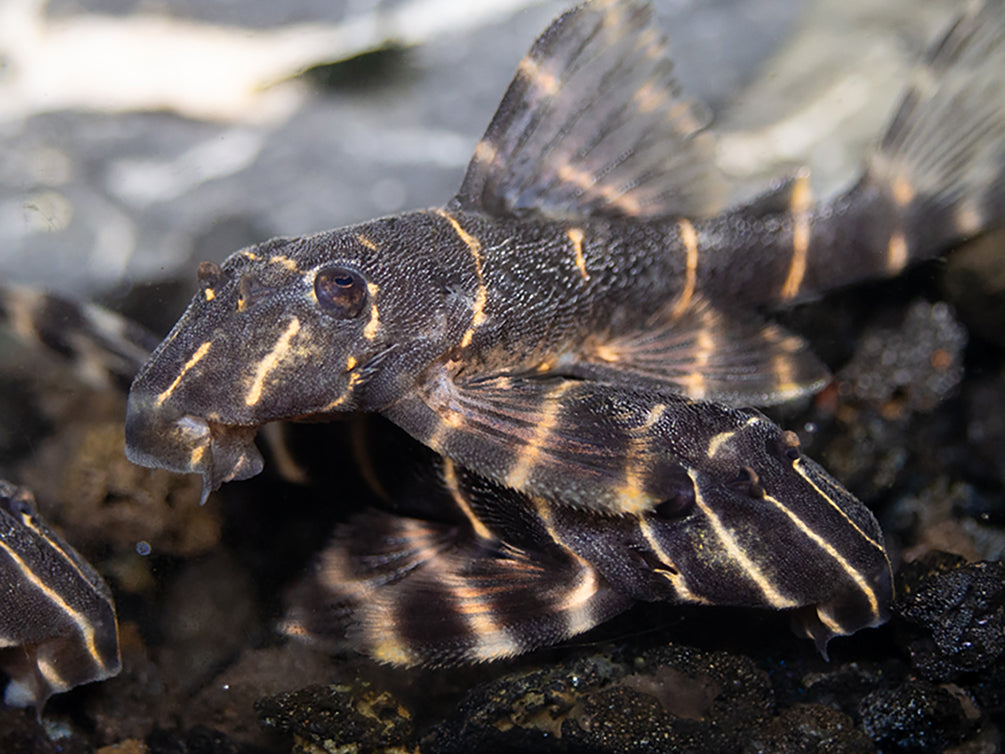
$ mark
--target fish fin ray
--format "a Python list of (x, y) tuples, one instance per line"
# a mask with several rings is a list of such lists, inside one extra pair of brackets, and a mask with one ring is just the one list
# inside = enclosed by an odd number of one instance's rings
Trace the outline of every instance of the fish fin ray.
[(683, 96), (673, 75), (664, 37), (647, 6), (631, 0), (598, 0), (568, 11), (542, 34), (523, 61), (474, 155), (455, 201), (460, 208), (510, 216), (532, 211), (548, 217), (608, 216), (613, 217), (706, 216), (721, 208), (723, 180), (714, 169), (712, 136), (704, 131), (711, 118), (706, 107)]
[(579, 362), (559, 369), (576, 376), (624, 384), (652, 383), (694, 399), (712, 400), (732, 405), (772, 405), (809, 394), (821, 388), (830, 378), (828, 370), (812, 352), (803, 338), (751, 314), (740, 317), (709, 304), (706, 300), (696, 297), (682, 314), (675, 316), (671, 313), (641, 330), (608, 339), (595, 338), (588, 342)]
[[(524, 549), (500, 542), (490, 548), (466, 529), (382, 514), (372, 514), (342, 528), (323, 555), (319, 569), (301, 587), (286, 622), (286, 632), (319, 643), (353, 648), (385, 663), (408, 666), (438, 666), (503, 659), (574, 636), (618, 614), (631, 604), (631, 600), (614, 592), (589, 564), (554, 544), (551, 548)], [(397, 557), (403, 549), (397, 545), (370, 553), (364, 560), (355, 542), (378, 522), (388, 543), (405, 543), (405, 548), (424, 555), (408, 559), (407, 569), (393, 568), (394, 579), (382, 565), (382, 555)], [(366, 595), (350, 591), (359, 578), (368, 581)], [(441, 545), (430, 549), (424, 543), (430, 536)], [(421, 541), (411, 549), (406, 544), (416, 535)]]

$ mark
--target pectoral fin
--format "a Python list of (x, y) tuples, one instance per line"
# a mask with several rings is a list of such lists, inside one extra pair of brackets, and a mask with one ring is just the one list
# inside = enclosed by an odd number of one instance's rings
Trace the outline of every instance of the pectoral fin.
[(619, 386), (554, 376), (498, 376), (454, 382), (444, 370), (427, 381), (415, 394), (384, 410), (387, 417), (439, 453), (503, 486), (564, 504), (612, 514), (639, 513), (656, 507), (688, 480), (681, 459), (703, 454), (710, 437), (735, 430), (750, 418), (750, 414), (711, 403), (696, 403), (673, 393), (653, 395)]
[(713, 169), (711, 136), (702, 132), (710, 119), (707, 108), (682, 96), (667, 54), (666, 43), (648, 5), (633, 1), (597, 0), (568, 11), (548, 28), (525, 57), (473, 157), (456, 200), (461, 208), (505, 216), (533, 211), (552, 218), (600, 215), (613, 217), (704, 216), (719, 208), (722, 182)]

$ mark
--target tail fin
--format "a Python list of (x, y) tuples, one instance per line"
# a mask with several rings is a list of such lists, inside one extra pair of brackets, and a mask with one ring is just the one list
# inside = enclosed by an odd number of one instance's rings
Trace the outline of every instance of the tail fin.
[(901, 221), (889, 244), (887, 268), (892, 275), (909, 262), (936, 255), (946, 247), (1002, 223), (1005, 218), (1005, 4), (1000, 0), (975, 1), (929, 51), (917, 68), (887, 132), (871, 156), (861, 188), (878, 190)]
[(47, 349), (72, 361), (81, 379), (96, 387), (118, 386), (125, 390), (158, 343), (158, 338), (130, 320), (96, 305), (24, 287), (0, 284), (0, 322), (6, 320), (15, 335), (28, 344), (39, 343)]

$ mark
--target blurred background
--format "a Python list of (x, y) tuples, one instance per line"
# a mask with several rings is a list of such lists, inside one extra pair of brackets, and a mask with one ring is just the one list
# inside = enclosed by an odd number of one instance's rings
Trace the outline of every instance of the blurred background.
[[(299, 235), (399, 211), (443, 204), (458, 186), (467, 161), (524, 51), (566, 3), (529, 0), (395, 0), (291, 0), (281, 3), (258, 0), (0, 0), (0, 278), (89, 297), (145, 318), (158, 331), (168, 328), (188, 299), (199, 260), (220, 261), (235, 249), (277, 235)], [(953, 12), (947, 0), (815, 0), (670, 0), (655, 3), (686, 89), (714, 108), (720, 163), (743, 197), (801, 163), (811, 163), (817, 191), (827, 192), (853, 177), (865, 146), (876, 137), (896, 100), (911, 61)]]

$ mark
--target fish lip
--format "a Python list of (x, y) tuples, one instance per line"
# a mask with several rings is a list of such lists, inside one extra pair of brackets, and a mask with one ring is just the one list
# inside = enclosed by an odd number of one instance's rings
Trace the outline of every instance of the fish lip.
[(139, 393), (131, 393), (128, 400), (125, 431), (126, 437), (125, 455), (132, 463), (151, 468), (160, 468), (179, 473), (198, 473), (203, 477), (202, 504), (211, 492), (217, 490), (225, 482), (250, 478), (261, 472), (265, 463), (253, 441), (260, 425), (231, 425), (175, 410)]

